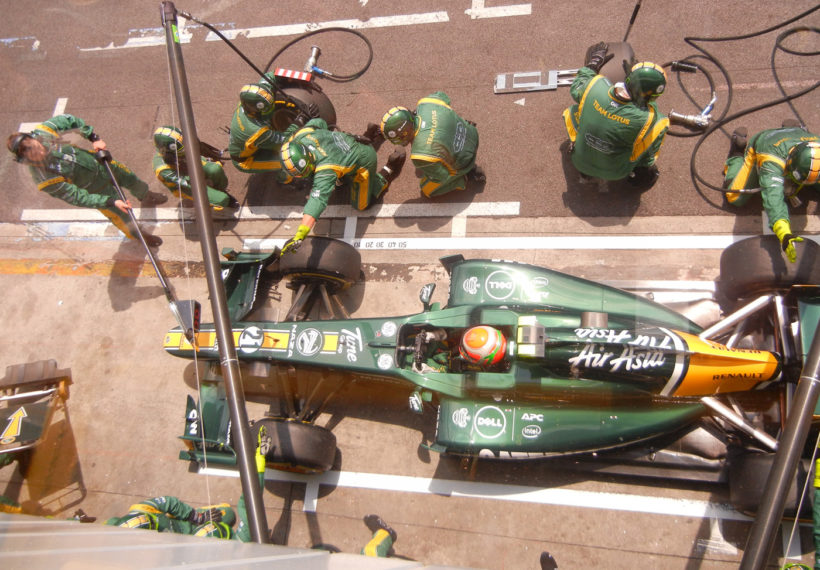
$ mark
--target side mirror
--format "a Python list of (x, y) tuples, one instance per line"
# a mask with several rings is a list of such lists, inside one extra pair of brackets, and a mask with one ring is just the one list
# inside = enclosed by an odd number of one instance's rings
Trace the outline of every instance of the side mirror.
[(423, 286), (420, 291), (419, 298), (423, 305), (425, 311), (429, 311), (431, 303), (432, 296), (435, 289), (435, 283), (428, 283)]

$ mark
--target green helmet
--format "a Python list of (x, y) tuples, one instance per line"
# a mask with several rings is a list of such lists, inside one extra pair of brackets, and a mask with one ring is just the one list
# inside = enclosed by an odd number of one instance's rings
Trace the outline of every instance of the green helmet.
[(242, 87), (240, 91), (240, 101), (247, 114), (257, 114), (266, 115), (270, 114), (274, 108), (274, 96), (265, 85), (259, 84), (249, 84)]
[(801, 142), (790, 149), (785, 166), (785, 172), (788, 177), (798, 184), (805, 185), (812, 185), (817, 183), (820, 178), (820, 143), (816, 142)]
[(107, 525), (129, 528), (137, 528), (151, 530), (158, 530), (158, 523), (157, 518), (154, 514), (142, 512), (132, 512), (122, 517), (111, 519), (106, 522)]
[(381, 130), (385, 138), (393, 144), (401, 145), (405, 145), (412, 141), (415, 135), (415, 114), (408, 109), (404, 107), (397, 106), (392, 108), (385, 113), (381, 120)]
[(639, 62), (634, 65), (625, 80), (625, 85), (631, 97), (633, 102), (640, 106), (645, 106), (664, 92), (667, 83), (665, 72), (659, 65), (649, 62)]
[(210, 521), (203, 524), (196, 528), (194, 532), (194, 536), (219, 538), (222, 539), (231, 539), (233, 535), (233, 531), (229, 525), (222, 521), (216, 522)]
[(315, 160), (305, 145), (298, 142), (286, 142), (281, 148), (281, 153), (283, 165), (286, 171), (291, 175), (298, 178), (303, 178), (309, 176), (313, 171), (315, 167)]
[(158, 152), (162, 153), (171, 152), (171, 153), (184, 154), (183, 136), (181, 130), (173, 126), (165, 126), (157, 128), (154, 132), (153, 137), (154, 144)]

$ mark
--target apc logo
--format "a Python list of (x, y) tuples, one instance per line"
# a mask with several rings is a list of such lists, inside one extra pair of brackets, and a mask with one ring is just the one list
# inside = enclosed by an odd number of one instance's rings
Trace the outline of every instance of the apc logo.
[(476, 413), (473, 426), (476, 432), (482, 437), (486, 439), (496, 439), (504, 433), (506, 426), (506, 417), (500, 408), (493, 406), (485, 406)]
[(264, 333), (260, 327), (252, 326), (243, 330), (239, 336), (238, 345), (241, 352), (248, 354), (255, 352), (262, 346), (264, 339)]
[(323, 337), (320, 331), (314, 328), (309, 328), (300, 332), (296, 340), (296, 350), (304, 356), (311, 356), (318, 353), (323, 343)]
[(485, 288), (489, 296), (497, 300), (502, 300), (506, 299), (512, 295), (515, 289), (515, 282), (512, 275), (504, 271), (495, 271), (487, 277), (485, 284)]

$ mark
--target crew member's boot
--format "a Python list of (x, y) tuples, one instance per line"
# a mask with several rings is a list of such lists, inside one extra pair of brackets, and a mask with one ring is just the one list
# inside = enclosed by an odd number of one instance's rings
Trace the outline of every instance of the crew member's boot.
[(727, 159), (737, 156), (743, 156), (748, 142), (748, 130), (744, 127), (736, 128), (731, 136), (730, 148)]

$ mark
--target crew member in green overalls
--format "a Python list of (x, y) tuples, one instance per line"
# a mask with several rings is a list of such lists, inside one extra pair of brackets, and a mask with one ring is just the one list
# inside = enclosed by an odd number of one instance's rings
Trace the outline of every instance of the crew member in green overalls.
[[(157, 151), (153, 159), (153, 166), (155, 174), (160, 182), (170, 190), (177, 198), (189, 200), (193, 200), (192, 190), (188, 173), (182, 132), (174, 126), (162, 126), (155, 130), (153, 136), (154, 145)], [(201, 162), (207, 188), (208, 200), (214, 210), (219, 211), (225, 208), (237, 209), (240, 205), (236, 199), (227, 192), (228, 180), (220, 161), (206, 156), (201, 156)]]
[(411, 144), (410, 157), (420, 178), (420, 189), (426, 197), (438, 196), (457, 190), (466, 189), (468, 174), (478, 181), (484, 181), (484, 174), (476, 166), (476, 157), (479, 144), (479, 136), (475, 124), (462, 118), (452, 109), (450, 99), (444, 92), (438, 91), (418, 101), (415, 113), (400, 105), (387, 111), (382, 118), (380, 127), (384, 138), (397, 146)]
[[(729, 154), (724, 167), (724, 189), (733, 190), (760, 188), (763, 206), (768, 218), (769, 225), (777, 236), (787, 258), (792, 262), (796, 262), (796, 251), (793, 244), (804, 240), (792, 233), (788, 208), (786, 200), (796, 200), (798, 192), (807, 185), (820, 190), (820, 137), (787, 120), (784, 127), (762, 131), (747, 140), (748, 130), (742, 127), (735, 130), (732, 136)], [(726, 196), (729, 203), (735, 206), (743, 206), (751, 197), (752, 193), (728, 192)]]
[(570, 88), (570, 94), (577, 103), (564, 111), (563, 115), (570, 142), (571, 162), (582, 175), (609, 180), (626, 179), (635, 186), (649, 187), (657, 180), (658, 170), (655, 164), (669, 124), (669, 119), (659, 111), (655, 101), (666, 89), (666, 76), (662, 67), (650, 62), (639, 62), (632, 67), (624, 82), (612, 85), (608, 79), (598, 73), (607, 59), (607, 45), (602, 42), (592, 47), (587, 63), (579, 71)]
[(403, 150), (393, 151), (386, 163), (377, 173), (377, 154), (373, 147), (357, 142), (354, 136), (340, 131), (331, 131), (323, 118), (312, 118), (300, 129), (298, 122), (290, 126), (286, 132), (288, 138), (281, 151), (282, 162), (286, 171), (291, 175), (298, 178), (313, 177), (312, 187), (303, 212), (302, 221), (294, 237), (285, 244), (282, 253), (296, 249), (314, 226), (317, 219), (326, 208), (332, 192), (339, 186), (350, 185), (350, 205), (357, 210), (366, 210), (386, 191), (390, 183), (398, 174), (406, 156)]
[[(61, 140), (61, 135), (66, 132), (76, 130), (81, 136), (90, 141), (95, 150), (106, 150), (106, 144), (84, 120), (64, 113), (39, 124), (31, 133), (14, 133), (7, 139), (7, 146), (19, 162), (27, 164), (38, 189), (75, 206), (97, 209), (130, 239), (137, 239), (128, 211), (132, 206), (129, 200), (122, 201), (105, 166), (99, 162), (92, 152)], [(124, 165), (111, 159), (110, 166), (118, 185), (126, 188), (145, 206), (159, 205), (167, 201), (167, 196), (157, 193), (149, 192), (148, 185)], [(156, 247), (162, 244), (161, 238), (148, 234), (143, 234), (149, 246)]]

